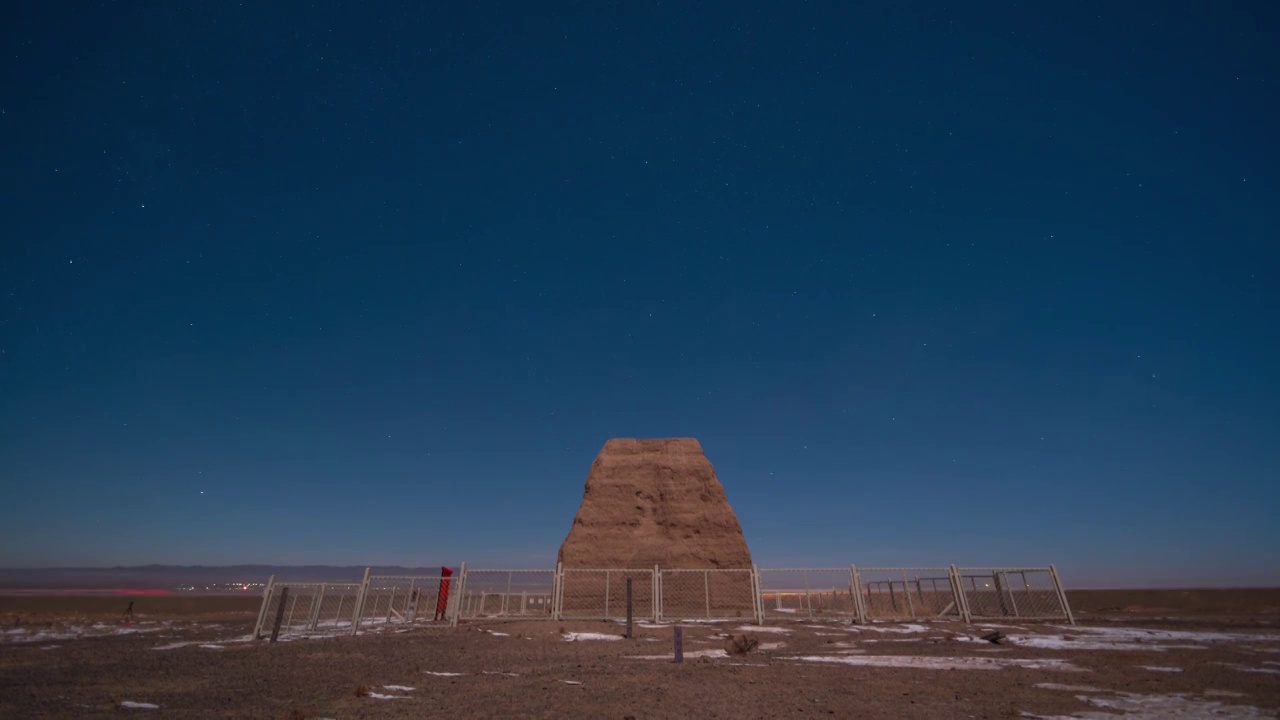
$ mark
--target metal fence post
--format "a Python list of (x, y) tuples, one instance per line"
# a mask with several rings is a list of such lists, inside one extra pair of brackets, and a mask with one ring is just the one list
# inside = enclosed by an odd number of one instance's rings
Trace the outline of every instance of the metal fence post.
[(751, 610), (755, 615), (755, 625), (764, 625), (764, 599), (762, 585), (760, 585), (760, 565), (751, 565), (751, 595), (756, 599), (751, 605)]
[(560, 621), (563, 591), (563, 566), (561, 562), (557, 562), (553, 580), (552, 606), (551, 611), (552, 620), (556, 621)]
[(501, 605), (500, 614), (504, 616), (510, 613), (508, 604), (511, 593), (511, 588), (514, 572), (509, 569), (507, 580), (506, 590), (503, 596)]
[[(457, 583), (458, 587), (451, 588), (450, 599), (452, 603), (454, 597), (459, 598), (457, 602), (453, 604), (452, 612), (449, 618), (449, 627), (457, 627), (460, 618), (462, 605), (461, 600), (466, 589), (467, 573), (466, 562), (460, 563)], [(446, 603), (446, 612), (450, 606)]]
[(313, 631), (316, 630), (319, 620), (320, 613), (325, 593), (326, 587), (326, 583), (321, 583), (318, 592), (313, 597), (313, 605), (308, 624), (308, 629)]
[(705, 610), (707, 619), (711, 618), (709, 585), (709, 570), (704, 570), (704, 588)]
[(949, 566), (949, 574), (957, 607), (961, 615), (962, 620), (967, 624), (972, 624), (972, 617), (963, 586), (963, 580), (956, 566), (953, 564)]
[(805, 603), (808, 608), (808, 617), (813, 618), (812, 598), (811, 599), (808, 577), (808, 570), (806, 569), (801, 570), (805, 592)]
[(850, 564), (850, 584), (851, 600), (853, 604), (854, 616), (854, 622), (857, 624), (866, 624), (867, 620), (866, 615), (865, 605), (863, 601), (860, 578), (855, 564)]
[(662, 593), (661, 578), (659, 566), (655, 564), (652, 577), (652, 606), (654, 623), (660, 622), (662, 615)]
[(274, 588), (274, 583), (275, 575), (270, 575), (263, 594), (263, 601), (257, 618), (252, 636), (254, 640), (260, 639), (262, 626), (270, 599)]
[(367, 567), (366, 568), (356, 600), (353, 606), (353, 613), (351, 633), (354, 637), (357, 633), (369, 584), (371, 568)]
[(1055, 565), (1050, 564), (1049, 569), (1057, 595), (1061, 604), (1061, 606), (1070, 625), (1075, 626), (1076, 622), (1070, 607), (1057, 571)]
[(1013, 590), (1009, 585), (1008, 572), (1001, 572), (1000, 574), (1003, 579), (1001, 584), (1004, 589), (1008, 592), (1010, 603), (1014, 617), (1017, 618), (1021, 617)]
[(282, 590), (270, 639), (271, 644), (277, 642), (285, 612), (285, 606), (289, 593), (289, 586), (284, 586)]

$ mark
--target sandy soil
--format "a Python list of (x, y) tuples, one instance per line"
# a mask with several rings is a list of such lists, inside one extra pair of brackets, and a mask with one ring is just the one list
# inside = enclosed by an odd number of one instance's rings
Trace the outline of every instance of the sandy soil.
[[(883, 718), (1136, 717), (1276, 718), (1280, 709), (1280, 622), (1240, 599), (1241, 613), (1226, 622), (1194, 618), (1190, 608), (1169, 617), (1141, 616), (1134, 611), (1107, 618), (1092, 613), (1080, 627), (1000, 623), (1009, 642), (999, 645), (977, 640), (981, 627), (951, 623), (852, 625), (798, 621), (740, 630), (738, 625), (685, 625), (686, 662), (671, 663), (671, 627), (639, 625), (635, 640), (623, 640), (617, 624), (530, 622), (465, 625), (456, 629), (384, 629), (357, 637), (319, 637), (272, 644), (247, 640), (257, 606), (243, 598), (138, 600), (134, 622), (123, 624), (121, 598), (85, 598), (77, 605), (24, 606), (20, 624), (0, 631), (0, 718), (122, 716), (305, 718), (461, 717), (764, 718), (806, 716)], [(724, 655), (725, 632), (748, 632), (761, 639), (761, 650), (745, 656)], [(3, 598), (0, 617), (12, 617), (17, 608)]]

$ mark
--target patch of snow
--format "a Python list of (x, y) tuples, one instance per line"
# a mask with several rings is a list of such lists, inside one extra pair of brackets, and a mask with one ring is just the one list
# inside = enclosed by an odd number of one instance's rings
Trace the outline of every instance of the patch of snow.
[(1280, 642), (1280, 635), (1270, 634), (1235, 633), (1204, 631), (1188, 631), (1119, 627), (1081, 626), (1050, 626), (1070, 634), (1088, 634), (1097, 635), (1113, 641), (1146, 642), (1159, 642), (1176, 641), (1196, 643), (1229, 642), (1255, 643), (1260, 642)]
[(1076, 695), (1077, 699), (1101, 709), (1101, 712), (1090, 711), (1080, 712), (1067, 716), (1045, 716), (1023, 713), (1024, 717), (1040, 720), (1116, 720), (1118, 715), (1135, 720), (1164, 720), (1174, 718), (1221, 718), (1227, 720), (1249, 720), (1267, 717), (1258, 707), (1226, 704), (1220, 702), (1194, 698), (1182, 693), (1163, 695), (1152, 695), (1115, 691), (1097, 691), (1092, 689), (1087, 692), (1100, 692), (1106, 695)]
[(488, 631), (491, 635), (495, 636), (504, 637), (509, 637), (511, 634), (502, 632), (495, 631)]
[(583, 683), (579, 681), (571, 680), (561, 680), (559, 681), (567, 685), (581, 686)]
[(1037, 683), (1032, 687), (1043, 689), (1047, 689), (1074, 692), (1106, 692), (1104, 689), (1090, 686), (1053, 683)]
[(755, 626), (745, 625), (737, 628), (738, 630), (746, 632), (779, 633), (790, 633), (793, 631), (787, 628), (766, 626)]
[(1067, 672), (1083, 672), (1084, 670), (1065, 660), (1055, 659), (1013, 659), (974, 657), (887, 656), (871, 655), (842, 655), (840, 656), (799, 656), (786, 659), (810, 662), (843, 664), (857, 666), (900, 668), (914, 668), (936, 670), (997, 670), (1009, 667), (1017, 667), (1036, 670), (1047, 670)]
[(200, 644), (198, 647), (206, 649), (223, 650), (226, 648), (224, 646), (215, 644)]
[(390, 695), (373, 692), (369, 692), (367, 697), (380, 700), (395, 699), (407, 699), (407, 696), (401, 695)]
[(62, 646), (54, 644), (56, 645), (43, 646), (38, 649), (46, 651), (60, 648)]
[(383, 689), (404, 692), (409, 692), (415, 690), (416, 688), (408, 686), (396, 685), (382, 685)]
[(759, 649), (764, 650), (773, 650), (785, 646), (786, 642), (772, 642), (768, 643), (762, 643), (759, 645)]
[(798, 613), (798, 609), (774, 608), (767, 610), (767, 612), (787, 613), (791, 614)]
[(482, 671), (482, 674), (489, 675), (498, 675), (510, 677), (519, 677), (518, 673), (511, 672), (491, 671)]
[(899, 627), (876, 626), (872, 625), (863, 626), (863, 629), (885, 633), (921, 633), (928, 632), (928, 628), (919, 624), (905, 624)]
[(151, 649), (155, 650), (169, 650), (199, 644), (199, 641), (181, 641), (179, 642), (175, 642), (164, 645), (156, 646)]
[(1063, 635), (1015, 635), (1005, 636), (1008, 642), (1016, 646), (1044, 649), (1067, 650), (1132, 650), (1161, 652), (1172, 649), (1208, 649), (1208, 645), (1170, 644), (1146, 641), (1136, 636), (1130, 636), (1123, 634), (1080, 639), (1068, 638)]
[[(688, 651), (683, 653), (684, 659), (697, 658), (723, 658), (728, 657), (727, 652), (722, 649), (705, 649), (707, 650)], [(659, 660), (674, 661), (674, 654), (666, 654), (664, 655), (630, 656), (632, 659)]]
[(1155, 672), (1170, 673), (1174, 673), (1183, 672), (1183, 668), (1173, 667), (1158, 666), (1138, 665), (1139, 668)]
[(463, 676), (463, 673), (451, 672), (446, 672), (424, 671), (424, 674), (435, 676), (448, 677), (452, 677)]
[(1223, 665), (1242, 672), (1269, 674), (1280, 674), (1280, 669), (1268, 668), (1255, 668), (1239, 664), (1218, 662), (1212, 664)]
[(567, 641), (597, 640), (612, 641), (624, 639), (619, 635), (589, 632), (568, 632), (563, 634), (564, 639)]
[(130, 701), (122, 701), (118, 706), (125, 709), (152, 709), (156, 710), (161, 709), (159, 705), (151, 703)]

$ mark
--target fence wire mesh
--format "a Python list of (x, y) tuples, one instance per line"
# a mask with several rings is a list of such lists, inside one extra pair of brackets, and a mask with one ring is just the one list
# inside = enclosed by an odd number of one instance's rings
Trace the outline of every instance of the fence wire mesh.
[(856, 570), (865, 620), (911, 620), (947, 617), (962, 617), (962, 608), (956, 595), (950, 567), (900, 568), (860, 568)]
[(753, 570), (749, 569), (666, 569), (660, 571), (659, 589), (660, 593), (659, 620), (750, 620), (756, 616)]
[(969, 614), (972, 618), (985, 619), (1013, 618), (1030, 619), (1072, 619), (1056, 579), (1053, 568), (959, 568), (957, 573)]
[(530, 570), (468, 569), (459, 608), (462, 619), (497, 618), (548, 619), (553, 618), (555, 582), (555, 570)]
[(280, 633), (286, 635), (332, 632), (337, 629), (350, 628), (361, 583), (308, 583), (274, 582), (268, 587), (255, 631), (255, 637), (264, 637), (272, 633), (283, 600), (284, 611), (281, 617)]
[(731, 621), (777, 619), (925, 620), (930, 618), (1060, 620), (1075, 623), (1055, 568), (961, 568), (951, 567), (889, 568), (649, 569), (468, 570), (463, 566), (459, 573), (408, 576), (368, 575), (363, 583), (268, 582), (255, 627), (255, 637), (270, 636), (278, 616), (281, 634), (327, 633), (339, 629), (355, 634), (362, 627), (401, 624), (451, 626), (461, 618), (478, 620), (506, 618), (588, 620), (621, 620), (627, 616), (627, 582), (630, 578), (634, 619)]
[(626, 618), (626, 579), (631, 578), (633, 613), (634, 618), (657, 618), (657, 592), (654, 569), (575, 569), (565, 568), (561, 572), (557, 617), (566, 619), (618, 620)]
[(774, 568), (757, 570), (762, 613), (764, 617), (852, 618), (856, 616), (856, 607), (850, 568)]
[(370, 575), (365, 586), (359, 613), (353, 632), (361, 626), (410, 623), (425, 624), (447, 624), (452, 618), (451, 611), (457, 603), (457, 595), (451, 592), (456, 581), (453, 576), (435, 575), (405, 576)]

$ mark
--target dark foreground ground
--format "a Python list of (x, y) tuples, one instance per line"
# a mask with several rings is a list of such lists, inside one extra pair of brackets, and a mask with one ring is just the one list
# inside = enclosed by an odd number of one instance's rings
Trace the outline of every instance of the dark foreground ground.
[[(1280, 704), (1280, 591), (1116, 591), (1095, 591), (1095, 596), (1072, 594), (1081, 627), (1000, 623), (1011, 642), (997, 645), (977, 640), (981, 627), (951, 623), (887, 624), (865, 627), (799, 620), (740, 630), (738, 625), (685, 625), (687, 661), (670, 663), (671, 627), (638, 626), (636, 640), (616, 639), (620, 626), (603, 623), (490, 623), (397, 632), (390, 628), (357, 637), (324, 637), (271, 644), (246, 640), (256, 613), (255, 598), (137, 598), (135, 621), (126, 625), (120, 615), (128, 598), (0, 598), (0, 718), (87, 717), (402, 718), (434, 717), (769, 718), (795, 717), (948, 718), (1082, 717), (1087, 718), (1277, 718)], [(722, 635), (727, 632), (755, 634), (764, 648), (744, 656), (725, 656)], [(128, 703), (145, 703), (159, 708), (129, 708)]]

